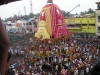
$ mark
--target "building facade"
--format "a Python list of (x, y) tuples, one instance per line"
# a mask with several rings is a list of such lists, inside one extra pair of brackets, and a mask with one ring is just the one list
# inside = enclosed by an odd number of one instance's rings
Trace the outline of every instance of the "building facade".
[(74, 17), (72, 18), (65, 19), (67, 29), (77, 37), (86, 37), (84, 38), (88, 37), (92, 37), (95, 36), (96, 30), (96, 25), (95, 27), (96, 19), (95, 17), (75, 17), (77, 18)]
[(97, 4), (96, 15), (96, 36), (99, 37), (100, 37), (100, 2), (95, 3)]

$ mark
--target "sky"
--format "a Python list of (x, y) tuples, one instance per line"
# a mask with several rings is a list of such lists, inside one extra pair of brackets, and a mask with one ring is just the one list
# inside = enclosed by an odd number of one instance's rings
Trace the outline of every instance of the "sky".
[[(53, 3), (59, 6), (61, 10), (69, 11), (79, 4), (80, 4), (80, 7), (78, 7), (71, 12), (72, 14), (79, 13), (82, 11), (86, 11), (90, 8), (92, 8), (94, 11), (97, 7), (98, 6), (94, 3), (96, 2), (100, 2), (100, 0), (53, 0)], [(26, 14), (28, 15), (31, 11), (30, 4), (30, 0), (23, 0), (14, 2), (4, 5), (0, 6), (0, 17), (3, 19), (7, 18), (14, 15), (14, 14), (19, 15), (25, 15), (24, 9), (24, 5), (26, 8)], [(40, 12), (42, 7), (46, 5), (47, 1), (48, 0), (32, 0), (32, 5), (33, 3), (32, 9), (33, 7), (33, 13), (35, 14)], [(20, 14), (19, 12), (20, 10)]]

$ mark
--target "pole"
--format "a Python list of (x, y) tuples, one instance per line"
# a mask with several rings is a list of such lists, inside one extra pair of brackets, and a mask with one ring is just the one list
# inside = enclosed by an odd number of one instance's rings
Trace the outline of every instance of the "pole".
[(30, 8), (31, 12), (32, 13), (33, 13), (32, 2), (32, 0), (30, 0), (30, 4), (31, 10)]
[(21, 17), (21, 12), (19, 8), (18, 16)]
[(79, 4), (70, 11), (69, 12), (69, 13), (79, 6), (81, 5)]
[[(71, 14), (69, 13), (72, 11), (79, 6), (81, 5), (79, 4), (67, 13)], [(68, 15), (68, 17), (69, 17), (69, 16)]]
[(26, 16), (26, 7), (24, 5), (24, 11)]

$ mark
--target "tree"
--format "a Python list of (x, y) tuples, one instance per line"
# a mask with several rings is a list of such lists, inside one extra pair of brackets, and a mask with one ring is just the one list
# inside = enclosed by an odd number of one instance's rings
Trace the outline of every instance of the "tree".
[(84, 14), (88, 14), (88, 11), (85, 11)]
[(33, 12), (32, 14), (31, 12), (29, 15), (30, 18), (33, 18), (34, 16)]
[(78, 13), (74, 14), (77, 15), (78, 15)]
[(14, 14), (13, 18), (17, 18), (17, 16), (18, 15)]
[(5, 17), (4, 22), (7, 22), (7, 18), (6, 19)]
[(35, 14), (37, 15), (38, 18), (40, 14), (40, 13)]
[(62, 9), (63, 16), (66, 17), (66, 12), (63, 10)]
[(28, 19), (30, 17), (27, 15), (22, 16), (26, 19)]
[(85, 13), (83, 12), (79, 12), (81, 13), (79, 14), (83, 16)]
[(94, 10), (90, 8), (88, 10), (88, 14), (94, 13)]
[(71, 15), (67, 10), (66, 15), (68, 17)]

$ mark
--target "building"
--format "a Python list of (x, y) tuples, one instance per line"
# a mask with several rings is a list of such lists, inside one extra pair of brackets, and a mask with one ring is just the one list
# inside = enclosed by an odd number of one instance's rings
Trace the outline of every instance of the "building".
[(66, 19), (65, 20), (67, 29), (71, 32), (77, 37), (85, 37), (83, 38), (92, 37), (100, 37), (100, 2), (95, 3), (97, 4), (96, 14), (85, 14), (84, 16), (80, 17), (76, 16), (78, 17), (73, 16), (75, 17), (70, 17)]
[(84, 38), (88, 37), (92, 37), (95, 36), (96, 30), (95, 22), (96, 23), (95, 19), (96, 21), (95, 17), (75, 17), (77, 18), (73, 17), (69, 17), (71, 18), (65, 19), (67, 29), (71, 32), (77, 37), (86, 37)]
[(6, 25), (6, 30), (11, 33), (25, 33), (23, 34), (29, 33), (33, 33), (37, 30), (34, 30), (35, 25), (36, 27), (37, 22), (36, 21), (32, 19), (27, 19), (29, 20), (17, 20), (17, 21), (13, 23), (12, 21), (8, 21)]
[(97, 4), (96, 15), (96, 36), (99, 37), (100, 37), (100, 2), (95, 3)]

